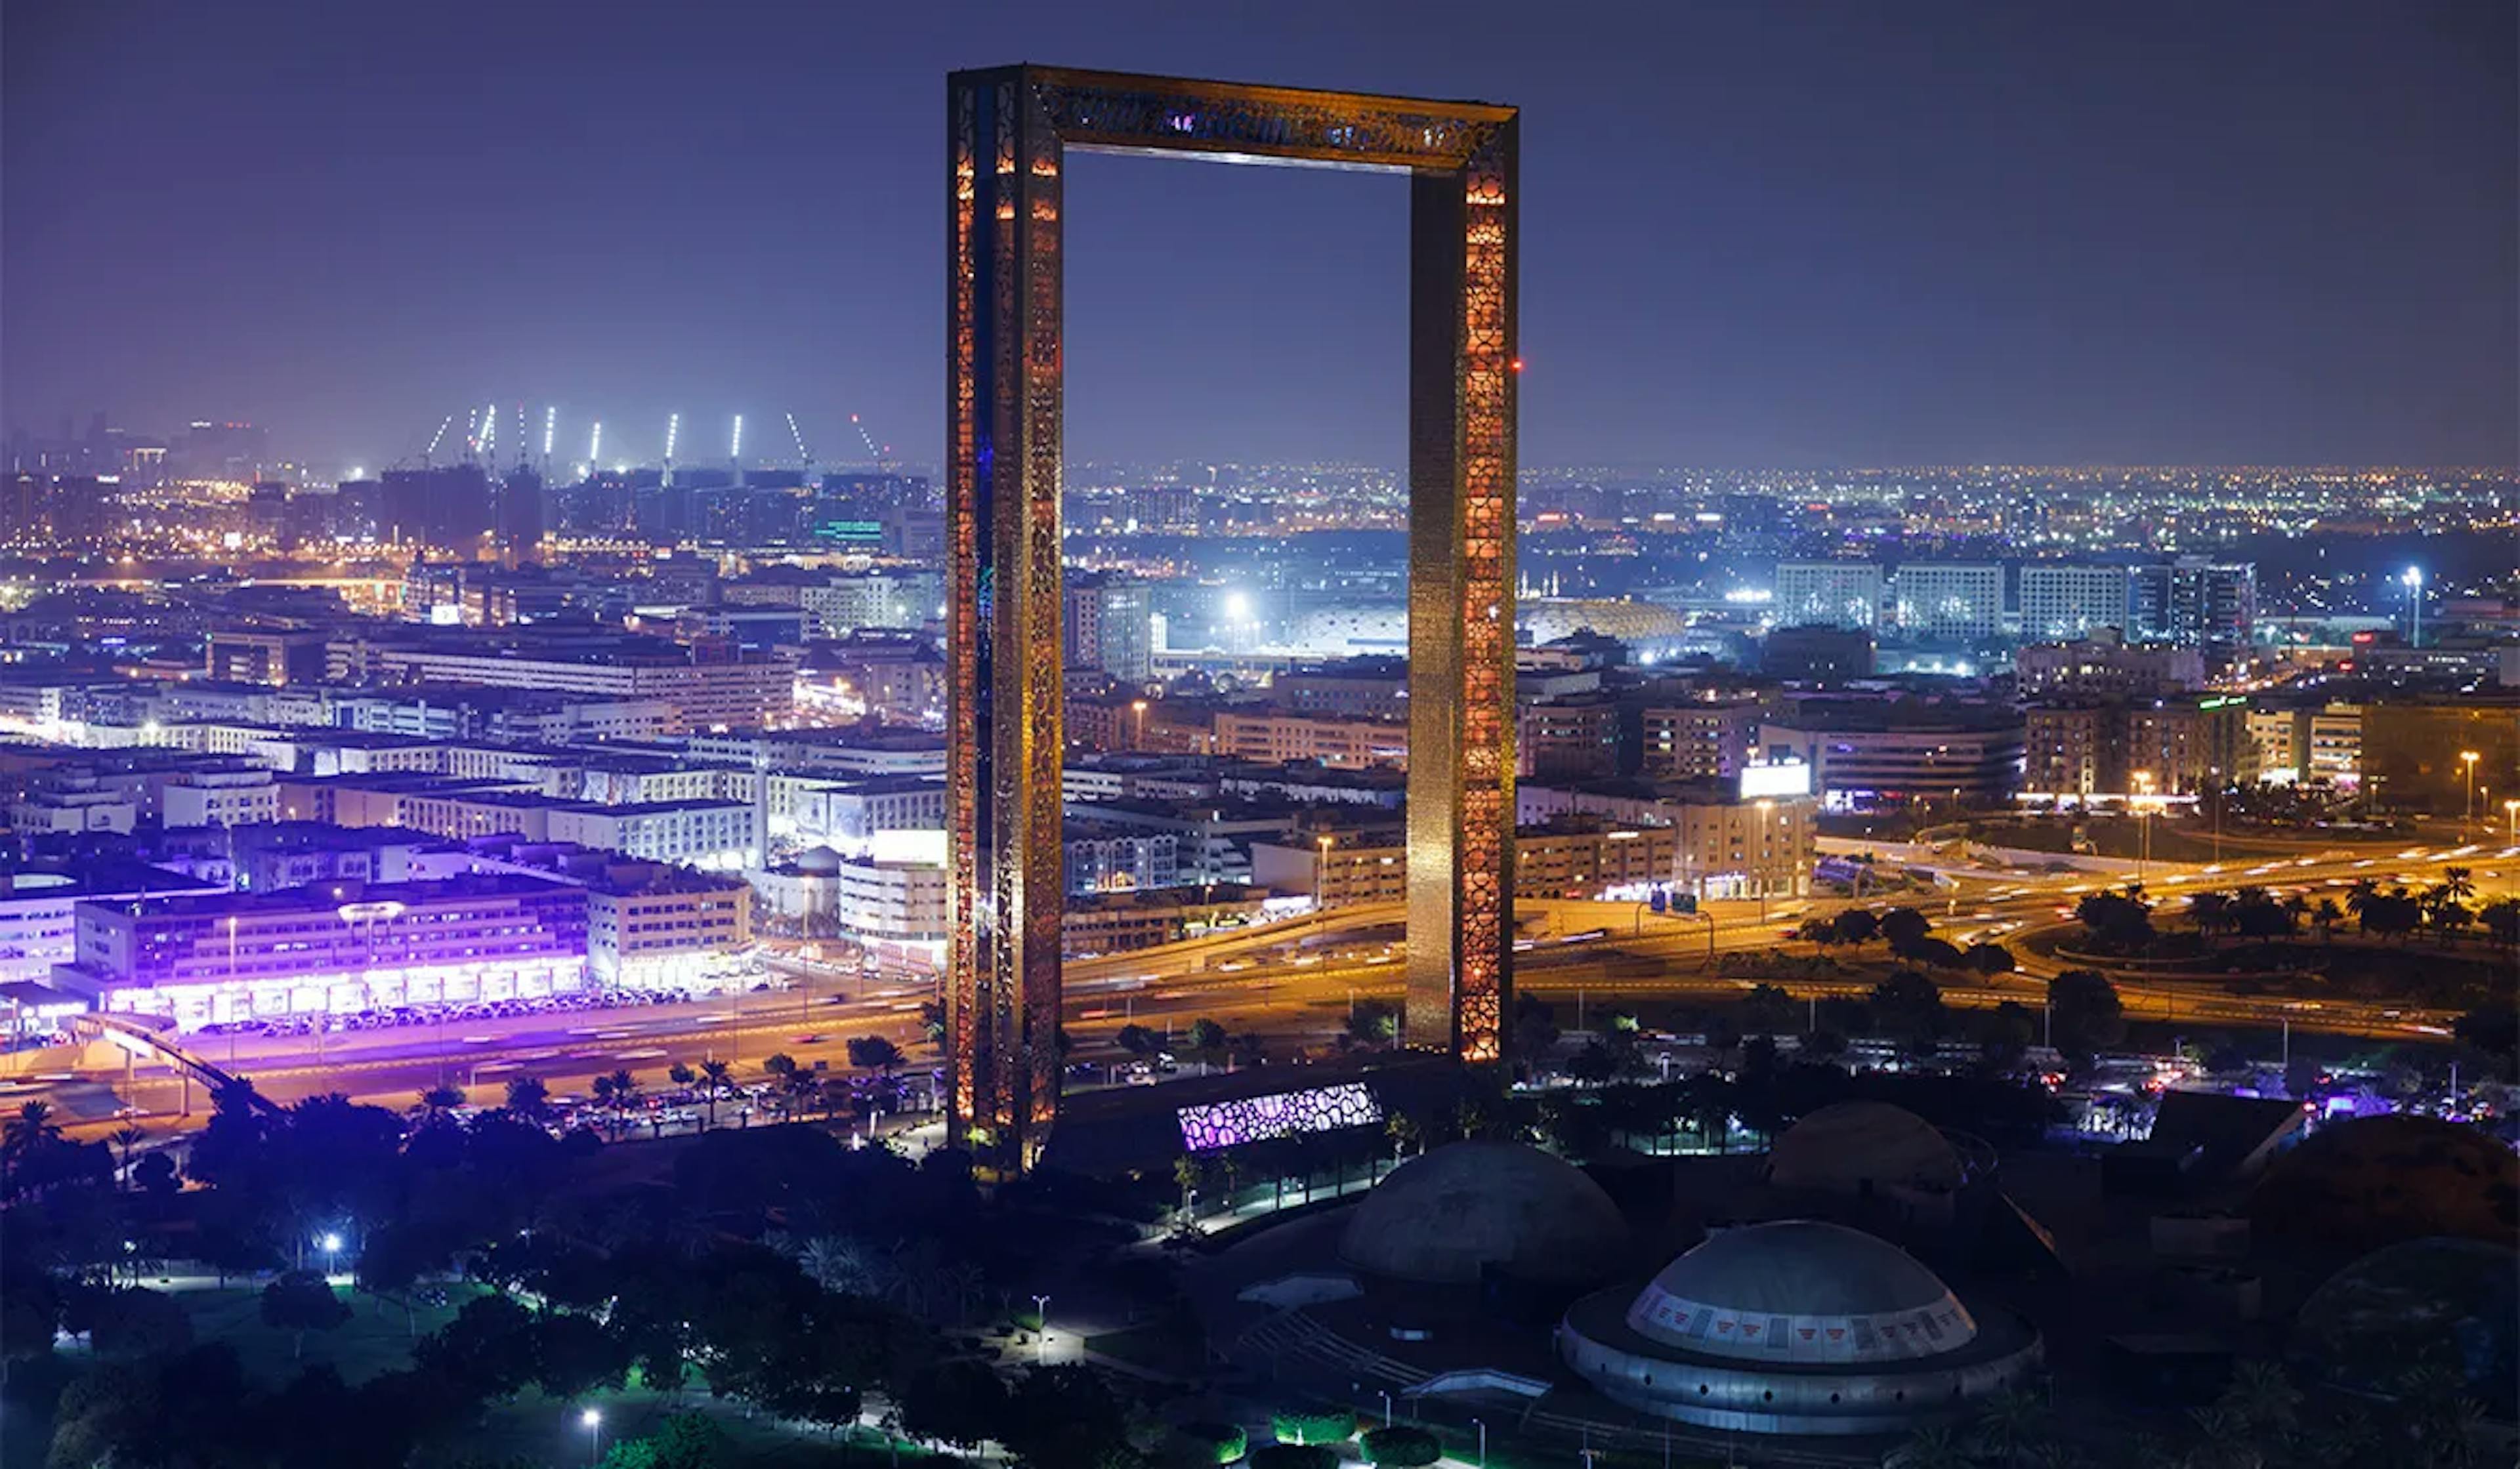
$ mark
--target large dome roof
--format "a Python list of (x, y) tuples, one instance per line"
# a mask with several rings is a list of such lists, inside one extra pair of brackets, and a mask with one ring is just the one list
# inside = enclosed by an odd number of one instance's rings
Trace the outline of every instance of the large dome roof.
[(2300, 1310), (2292, 1350), (2312, 1362), (2322, 1375), (2357, 1390), (2380, 1390), (2411, 1366), (2436, 1366), (2452, 1371), (2498, 1417), (2511, 1414), (2520, 1369), (2520, 1264), (2507, 1246), (2460, 1238), (2432, 1237), (2388, 1246), (2347, 1267), (2316, 1289)]
[(2354, 1119), (2323, 1128), (2275, 1162), (2252, 1192), (2251, 1212), (2269, 1232), (2296, 1234), (2323, 1246), (2376, 1247), (2430, 1236), (2459, 1236), (2506, 1246), (2520, 1226), (2520, 1158), (2498, 1140), (2473, 1128), (2436, 1118), (2399, 1114)]
[(1525, 1280), (1579, 1284), (1609, 1277), (1624, 1264), (1628, 1250), (1628, 1227), (1610, 1197), (1576, 1167), (1525, 1144), (1472, 1138), (1440, 1147), (1401, 1166), (1370, 1192), (1348, 1223), (1338, 1251), (1343, 1262), (1366, 1273), (1424, 1284), (1474, 1284), (1490, 1267)]
[(1780, 1222), (1724, 1230), (1674, 1260), (1638, 1296), (1625, 1317), (1628, 1327), (1649, 1340), (1688, 1352), (1757, 1358), (1768, 1361), (1828, 1361), (1933, 1356), (1955, 1350), (1976, 1337), (1976, 1322), (1934, 1272), (1896, 1247), (1863, 1231), (1825, 1223)]
[(1778, 1186), (1852, 1194), (1868, 1192), (1872, 1187), (1904, 1191), (1953, 1192), (1964, 1182), (1964, 1169), (1958, 1153), (1938, 1130), (1911, 1112), (1891, 1104), (1859, 1100), (1834, 1103), (1808, 1114), (1778, 1137), (1770, 1154), (1769, 1177)]

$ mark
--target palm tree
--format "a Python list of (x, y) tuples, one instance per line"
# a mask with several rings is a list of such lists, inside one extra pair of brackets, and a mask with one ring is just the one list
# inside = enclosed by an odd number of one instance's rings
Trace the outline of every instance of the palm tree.
[(641, 1090), (632, 1073), (626, 1068), (618, 1069), (610, 1075), (612, 1100), (615, 1111), (617, 1139), (627, 1113), (640, 1099)]
[(529, 1121), (540, 1122), (549, 1114), (550, 1094), (547, 1084), (538, 1077), (520, 1076), (510, 1080), (506, 1085), (506, 1106), (508, 1110)]
[(727, 1061), (711, 1058), (701, 1062), (698, 1072), (706, 1087), (707, 1126), (712, 1130), (715, 1125), (715, 1109), (721, 1093), (732, 1087), (732, 1065)]
[(30, 1153), (61, 1138), (61, 1126), (52, 1120), (53, 1108), (43, 1100), (28, 1100), (21, 1105), (16, 1115), (0, 1128), (0, 1146), (13, 1156)]
[(417, 1108), (426, 1123), (435, 1123), (466, 1102), (466, 1094), (461, 1089), (440, 1085), (422, 1090), (416, 1096)]
[(137, 1146), (151, 1135), (145, 1129), (133, 1124), (127, 1124), (111, 1133), (109, 1140), (122, 1152), (122, 1172), (128, 1178), (134, 1161)]
[(2443, 869), (2441, 887), (2451, 901), (2463, 903), (2475, 896), (2476, 891), (2472, 869), (2462, 867), (2448, 867)]
[(2257, 1428), (2287, 1434), (2297, 1425), (2303, 1395), (2278, 1366), (2265, 1361), (2240, 1362), (2222, 1402)]
[(1957, 1435), (1949, 1428), (1937, 1426), (1919, 1430), (1883, 1460), (1899, 1469), (1970, 1469), (1971, 1457)]
[(1393, 1162), (1397, 1164), (1410, 1146), (1422, 1144), (1422, 1132), (1418, 1124), (1406, 1113), (1395, 1110), (1387, 1115), (1385, 1123), (1385, 1135), (1391, 1141)]
[(2345, 916), (2343, 912), (2332, 898), (2321, 897), (2312, 911), (2311, 918), (2323, 943), (2332, 940), (2333, 926)]
[(2029, 1393), (2016, 1390), (2001, 1394), (1986, 1401), (1971, 1431), (1970, 1444), (1974, 1451), (1995, 1458), (1999, 1463), (2009, 1465), (2019, 1462), (2030, 1447), (2046, 1437), (2047, 1405)]
[(2363, 920), (2366, 913), (2378, 899), (2379, 893), (2376, 880), (2366, 876), (2355, 879), (2349, 889), (2344, 908), (2361, 924)]

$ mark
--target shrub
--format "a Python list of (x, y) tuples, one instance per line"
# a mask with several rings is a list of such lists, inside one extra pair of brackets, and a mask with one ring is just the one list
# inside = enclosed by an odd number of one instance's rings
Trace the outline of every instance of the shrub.
[(1248, 1462), (1251, 1469), (1335, 1469), (1338, 1461), (1336, 1453), (1325, 1446), (1280, 1443), (1261, 1447), (1250, 1452)]
[(1441, 1456), (1441, 1444), (1431, 1432), (1412, 1426), (1388, 1426), (1367, 1432), (1363, 1437), (1364, 1454), (1370, 1463), (1389, 1469), (1418, 1469), (1435, 1463)]
[(1212, 1456), (1212, 1462), (1220, 1465), (1233, 1463), (1244, 1457), (1248, 1446), (1245, 1430), (1235, 1424), (1205, 1421), (1183, 1424), (1176, 1431), (1182, 1439), (1198, 1447), (1204, 1456)]
[(1282, 1444), (1304, 1446), (1342, 1442), (1357, 1435), (1358, 1421), (1354, 1409), (1345, 1407), (1331, 1407), (1313, 1410), (1282, 1409), (1273, 1413), (1271, 1423), (1274, 1436)]

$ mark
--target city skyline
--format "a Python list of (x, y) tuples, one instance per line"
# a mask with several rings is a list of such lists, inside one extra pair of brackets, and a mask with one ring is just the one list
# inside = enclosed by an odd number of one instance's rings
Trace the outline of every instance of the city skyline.
[[(1655, 19), (1615, 48), (1527, 36), (1503, 15), (1465, 13), (1421, 56), (1398, 32), (1293, 7), (1281, 33), (1113, 10), (1045, 23), (1022, 16), (827, 18), (755, 6), (705, 31), (640, 10), (594, 27), (533, 12), (482, 25), (275, 7), (212, 17), (171, 11), (142, 31), (68, 12), (12, 12), (8, 49), (5, 422), (43, 435), (100, 410), (142, 429), (214, 417), (267, 422), (307, 460), (371, 466), (413, 455), (456, 403), (557, 401), (580, 432), (598, 415), (623, 457), (654, 460), (668, 411), (716, 458), (732, 411), (758, 415), (747, 439), (773, 443), (793, 410), (825, 458), (839, 459), (852, 411), (904, 462), (934, 460), (943, 405), (928, 362), (941, 328), (929, 78), (949, 66), (1072, 54), (1153, 69), (1517, 100), (1539, 119), (1526, 151), (1539, 216), (1526, 266), (1526, 464), (1734, 466), (2514, 462), (2512, 90), (2508, 16), (2485, 7), (2197, 16), (1892, 25), (1851, 10), (1780, 20), (1697, 10)], [(1080, 459), (1399, 462), (1404, 191), (1387, 179), (1087, 158), (1075, 172), (1071, 445)], [(618, 84), (670, 43), (678, 63), (653, 109), (621, 109)], [(466, 106), (449, 108), (429, 77), (465, 77)]]

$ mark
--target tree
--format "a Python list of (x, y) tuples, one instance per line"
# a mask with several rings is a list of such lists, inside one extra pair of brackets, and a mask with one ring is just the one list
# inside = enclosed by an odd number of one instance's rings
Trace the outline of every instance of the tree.
[(1229, 1039), (1225, 1026), (1211, 1018), (1201, 1017), (1194, 1020), (1189, 1030), (1189, 1049), (1200, 1058), (1203, 1065), (1212, 1065), (1224, 1054)]
[(678, 1061), (668, 1066), (667, 1073), (668, 1080), (674, 1087), (687, 1089), (693, 1086), (697, 1080), (698, 1073), (687, 1063)]
[(1345, 1034), (1358, 1044), (1370, 1046), (1386, 1046), (1397, 1040), (1400, 1030), (1400, 1007), (1391, 1002), (1375, 999), (1358, 1001), (1352, 1005), (1345, 1026)]
[(91, 1293), (84, 1305), (73, 1310), (73, 1315), (83, 1309), (92, 1348), (102, 1358), (128, 1359), (169, 1356), (190, 1347), (193, 1337), (192, 1316), (172, 1296), (147, 1288), (105, 1288)]
[(122, 1156), (122, 1171), (126, 1176), (132, 1171), (136, 1149), (151, 1136), (147, 1130), (135, 1124), (127, 1124), (114, 1130), (110, 1135), (110, 1142), (120, 1151)]
[(505, 1090), (507, 1110), (531, 1122), (543, 1122), (550, 1114), (550, 1093), (547, 1084), (538, 1077), (520, 1076), (509, 1080)]
[(1773, 984), (1759, 984), (1752, 988), (1743, 1001), (1742, 1016), (1745, 1027), (1750, 1031), (1763, 1034), (1774, 1034), (1790, 1030), (1798, 1016), (1799, 1007), (1787, 990)]
[(2069, 1056), (2085, 1059), (2123, 1041), (2126, 1030), (2122, 1002), (2113, 985), (2097, 971), (2079, 969), (2061, 973), (2048, 986), (2049, 1023), (2056, 1049)]
[(846, 1052), (850, 1066), (863, 1070), (873, 1070), (889, 1076), (905, 1059), (898, 1046), (885, 1037), (875, 1035), (851, 1037), (846, 1043)]
[(1408, 1149), (1414, 1146), (1422, 1147), (1423, 1134), (1419, 1124), (1405, 1112), (1394, 1109), (1386, 1115), (1384, 1132), (1392, 1146), (1393, 1161), (1396, 1165)]
[(1970, 945), (1964, 956), (1965, 967), (1978, 974), (1991, 977), (2013, 972), (2017, 969), (2017, 963), (2010, 951), (2000, 944), (1988, 942), (1981, 942)]
[(1877, 936), (1880, 931), (1880, 920), (1867, 909), (1850, 908), (1841, 912), (1831, 920), (1839, 942), (1850, 945), (1859, 946)]
[(1845, 1054), (1849, 1044), (1846, 1036), (1824, 1027), (1813, 1031), (1801, 1038), (1798, 1047), (1798, 1055), (1815, 1062), (1833, 1063)]
[(941, 1002), (929, 1001), (921, 1002), (919, 1010), (921, 1032), (926, 1043), (932, 1046), (942, 1046), (946, 1041), (947, 1019), (946, 1008)]
[(8, 1180), (13, 1187), (22, 1181), (24, 1165), (62, 1145), (62, 1130), (53, 1119), (53, 1108), (42, 1100), (27, 1100), (0, 1128), (0, 1166), (5, 1166)]
[(2135, 894), (2138, 891), (2131, 886), (2125, 893), (2096, 892), (2084, 896), (2076, 906), (2076, 918), (2085, 925), (2088, 941), (2104, 953), (2133, 954), (2147, 950), (2152, 940), (2151, 907)]
[(1890, 944), (1894, 952), (1921, 941), (1931, 932), (1931, 920), (1912, 907), (1898, 907), (1890, 910), (1880, 916), (1877, 932)]
[(2484, 905), (2479, 914), (2491, 940), (2498, 946), (2505, 948), (2520, 946), (2520, 899), (2504, 898)]
[(1553, 1007), (1526, 991), (1515, 995), (1512, 1022), (1513, 1043), (1512, 1053), (1523, 1064), (1527, 1065), (1550, 1054), (1558, 1041), (1560, 1032), (1554, 1021)]
[(721, 1094), (733, 1089), (733, 1067), (728, 1061), (711, 1057), (703, 1061), (698, 1068), (698, 1074), (705, 1087), (706, 1126), (713, 1129), (715, 1125), (715, 1110)]
[(1938, 985), (1919, 971), (1901, 968), (1875, 986), (1871, 994), (1871, 1003), (1882, 1027), (1893, 1039), (1912, 1046), (1927, 1044), (1941, 1036), (1947, 1027), (1947, 1018)]
[(311, 1330), (333, 1330), (348, 1319), (350, 1311), (320, 1272), (290, 1269), (267, 1284), (260, 1298), (260, 1317), (265, 1325), (293, 1333), (292, 1357), (301, 1358), (305, 1334)]
[(899, 1405), (902, 1429), (914, 1438), (970, 1448), (1000, 1435), (1006, 1411), (1006, 1392), (1002, 1380), (986, 1363), (966, 1358), (931, 1363), (910, 1376)]
[(689, 1411), (670, 1414), (652, 1434), (616, 1443), (607, 1453), (600, 1469), (718, 1469), (728, 1455), (729, 1444), (724, 1430), (705, 1414)]
[(621, 1387), (630, 1361), (621, 1344), (595, 1317), (568, 1311), (545, 1311), (535, 1316), (533, 1339), (536, 1384), (548, 1398), (562, 1400), (574, 1399), (596, 1390)]
[(1149, 1058), (1161, 1050), (1161, 1038), (1153, 1031), (1143, 1025), (1132, 1023), (1122, 1026), (1115, 1039), (1118, 1046), (1125, 1053), (1140, 1059)]
[(2189, 915), (2199, 934), (2209, 937), (2228, 928), (2230, 918), (2231, 900), (2228, 895), (2220, 892), (2200, 891), (2189, 896)]
[(441, 1120), (465, 1103), (466, 1095), (462, 1089), (440, 1085), (424, 1089), (416, 1095), (417, 1109), (427, 1123)]

